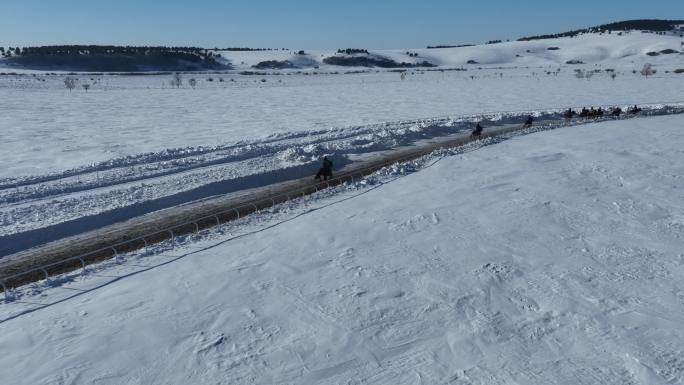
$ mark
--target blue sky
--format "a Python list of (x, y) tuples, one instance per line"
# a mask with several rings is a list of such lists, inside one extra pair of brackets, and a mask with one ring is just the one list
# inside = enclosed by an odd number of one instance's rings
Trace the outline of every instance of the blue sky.
[(619, 20), (643, 18), (684, 19), (684, 1), (665, 0), (631, 1), (597, 1), (575, 0), (570, 2), (481, 0), (464, 2), (441, 0), (347, 0), (343, 1), (283, 0), (236, 1), (202, 0), (187, 1), (171, 0), (1, 0), (0, 5), (0, 46), (66, 44), (187, 45), (207, 47), (227, 47), (238, 46), (304, 49), (353, 47), (377, 49), (384, 48), (416, 48), (428, 45), (474, 43), (497, 39), (514, 39), (526, 35), (560, 32)]

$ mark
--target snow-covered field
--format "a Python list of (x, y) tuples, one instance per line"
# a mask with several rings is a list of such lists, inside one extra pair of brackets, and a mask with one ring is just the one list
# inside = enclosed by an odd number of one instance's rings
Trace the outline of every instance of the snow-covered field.
[[(398, 73), (364, 68), (348, 68), (321, 65), (320, 70), (292, 71), (264, 71), (272, 75), (243, 76), (239, 70), (222, 74), (185, 74), (182, 89), (171, 89), (168, 84), (171, 75), (149, 76), (115, 76), (99, 74), (77, 74), (80, 84), (91, 84), (90, 90), (66, 91), (63, 81), (65, 74), (51, 75), (42, 72), (7, 69), (8, 72), (26, 72), (22, 76), (0, 75), (0, 125), (4, 131), (0, 151), (11, 156), (0, 172), (0, 178), (13, 178), (53, 172), (126, 156), (192, 146), (209, 146), (242, 141), (252, 142), (269, 135), (409, 120), (489, 112), (556, 109), (570, 106), (681, 102), (684, 75), (665, 72), (684, 67), (684, 55), (680, 53), (650, 57), (645, 54), (666, 49), (682, 50), (680, 37), (633, 33), (623, 36), (593, 34), (572, 38), (525, 42), (515, 42), (459, 48), (407, 50), (434, 61), (440, 70), (464, 68), (466, 72), (409, 70), (409, 76), (402, 82)], [(282, 58), (286, 51), (223, 52), (242, 71), (262, 60)], [(645, 63), (652, 63), (658, 72), (649, 80), (631, 71), (640, 71)], [(377, 52), (401, 62), (404, 50)], [(590, 79), (576, 79), (575, 70), (586, 72), (597, 70)], [(196, 89), (191, 89), (187, 83), (190, 77), (198, 79)], [(566, 60), (582, 60), (585, 65), (565, 65)], [(311, 54), (316, 57), (332, 55), (334, 51)], [(465, 65), (468, 59), (477, 59), (479, 65)], [(345, 74), (346, 70), (367, 71), (359, 74)], [(547, 51), (550, 46), (560, 50)]]
[[(596, 74), (590, 79), (577, 79), (572, 66), (563, 66), (559, 75), (547, 75), (544, 71), (555, 71), (559, 68), (475, 69), (464, 72), (426, 72), (409, 75), (403, 82), (398, 73), (376, 73), (325, 75), (289, 75), (261, 76), (219, 75), (227, 81), (206, 82), (207, 78), (217, 79), (217, 75), (188, 75), (200, 79), (197, 88), (170, 89), (161, 87), (171, 76), (102, 76), (102, 89), (66, 91), (62, 76), (46, 76), (46, 83), (30, 77), (0, 76), (0, 121), (5, 139), (0, 144), (0, 151), (6, 155), (6, 166), (0, 170), (0, 178), (14, 178), (51, 173), (99, 162), (168, 149), (231, 144), (256, 145), (270, 136), (400, 121), (507, 111), (560, 109), (570, 107), (675, 102), (684, 100), (684, 75), (662, 72), (650, 78), (631, 73), (631, 69), (641, 69), (636, 63), (630, 70), (619, 70), (614, 81), (606, 71)], [(593, 65), (579, 68), (594, 70)]]
[(146, 254), (129, 255), (120, 265), (109, 263), (90, 268), (90, 273), (32, 285), (14, 293), (14, 300), (0, 305), (0, 363), (4, 383), (51, 384), (72, 383), (343, 384), (684, 384), (684, 134), (681, 115), (590, 124), (530, 134), (480, 148), (476, 145), (446, 155), (392, 168), (359, 183), (294, 202), (229, 225), (170, 250), (162, 245)]
[[(0, 75), (0, 115), (2, 166), (0, 170), (0, 244), (17, 244), (18, 239), (38, 239), (30, 231), (60, 225), (83, 230), (90, 228), (67, 222), (98, 215), (116, 221), (145, 212), (141, 207), (161, 198), (173, 201), (178, 194), (219, 182), (245, 188), (244, 178), (268, 184), (273, 174), (285, 175), (315, 169), (319, 157), (328, 153), (344, 158), (408, 143), (415, 139), (470, 129), (470, 122), (486, 115), (493, 120), (508, 111), (518, 114), (556, 112), (569, 107), (684, 103), (684, 75), (672, 72), (684, 66), (683, 54), (648, 56), (644, 53), (679, 48), (681, 38), (633, 32), (627, 35), (585, 35), (578, 38), (506, 43), (463, 48), (408, 50), (439, 65), (438, 71), (410, 70), (403, 81), (397, 72), (352, 68), (351, 74), (344, 68), (322, 65), (318, 69), (267, 71), (269, 75), (243, 75), (239, 72), (264, 59), (286, 60), (289, 51), (223, 52), (238, 69), (225, 74), (185, 74), (182, 89), (169, 88), (170, 75), (148, 76), (77, 74), (80, 84), (92, 84), (90, 89), (65, 90), (64, 76), (24, 70), (25, 75)], [(646, 62), (653, 63), (657, 73), (647, 78), (638, 73)], [(378, 52), (400, 62), (405, 50)], [(564, 65), (566, 60), (583, 60), (585, 65)], [(311, 57), (329, 56), (332, 52), (311, 52)], [(195, 90), (188, 86), (189, 78), (197, 78)], [(477, 60), (480, 65), (466, 65), (467, 60)], [(106, 223), (105, 219), (90, 219), (94, 223)], [(462, 66), (468, 71), (447, 71)], [(586, 76), (578, 79), (576, 69)]]

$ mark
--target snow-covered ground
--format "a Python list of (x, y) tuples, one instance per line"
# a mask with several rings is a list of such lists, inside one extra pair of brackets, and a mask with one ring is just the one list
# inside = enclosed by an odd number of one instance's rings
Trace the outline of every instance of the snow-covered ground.
[(70, 92), (65, 89), (62, 76), (41, 75), (37, 77), (0, 76), (0, 125), (4, 131), (0, 149), (6, 160), (0, 172), (0, 178), (12, 178), (49, 173), (124, 157), (169, 149), (242, 143), (246, 146), (276, 134), (288, 134), (390, 122), (491, 112), (558, 109), (567, 107), (675, 102), (684, 100), (684, 75), (661, 71), (648, 78), (630, 71), (641, 70), (642, 65), (635, 64), (628, 70), (618, 70), (614, 81), (604, 67), (580, 66), (583, 70), (602, 69), (590, 79), (578, 79), (573, 71), (576, 66), (562, 66), (559, 75), (546, 74), (559, 68), (472, 69), (466, 72), (415, 72), (402, 81), (399, 74), (387, 72), (339, 75), (284, 75), (262, 76), (218, 75), (226, 81), (218, 83), (216, 75), (184, 75), (199, 79), (197, 88), (172, 89), (163, 85), (171, 76), (99, 76), (101, 82), (86, 92), (80, 89)]
[(519, 136), (478, 149), (478, 145), (383, 171), (362, 183), (340, 187), (236, 222), (171, 250), (162, 245), (145, 254), (128, 255), (120, 265), (110, 262), (90, 269), (89, 273), (32, 285), (14, 293), (13, 301), (0, 305), (0, 360), (3, 382), (36, 384), (81, 383), (337, 384), (341, 383), (434, 384), (684, 384), (684, 151), (683, 117), (679, 115), (590, 124)]
[[(345, 68), (322, 66), (317, 70), (267, 71), (269, 75), (243, 75), (239, 72), (262, 60), (285, 60), (290, 51), (223, 52), (239, 68), (226, 74), (185, 74), (183, 89), (169, 88), (170, 75), (144, 76), (77, 74), (80, 84), (92, 84), (88, 92), (80, 88), (70, 92), (64, 88), (64, 76), (33, 71), (23, 75), (0, 75), (0, 115), (2, 166), (0, 170), (0, 237), (25, 233), (27, 238), (36, 238), (25, 232), (97, 215), (121, 219), (142, 213), (140, 206), (219, 182), (245, 188), (244, 178), (266, 184), (274, 174), (283, 175), (315, 168), (320, 156), (331, 153), (341, 157), (403, 145), (418, 137), (451, 133), (471, 128), (467, 123), (491, 112), (492, 119), (502, 112), (557, 112), (566, 107), (657, 104), (684, 102), (684, 75), (672, 72), (684, 66), (683, 54), (646, 56), (667, 48), (679, 50), (680, 38), (633, 32), (625, 36), (588, 34), (574, 38), (505, 43), (464, 48), (407, 50), (440, 65), (438, 71), (410, 70), (404, 81), (397, 72), (361, 69), (365, 72), (348, 74)], [(647, 78), (637, 72), (648, 62), (653, 63), (657, 73)], [(377, 52), (402, 62), (405, 50)], [(585, 65), (564, 65), (566, 60), (583, 60)], [(189, 88), (188, 79), (197, 78), (196, 89)], [(335, 52), (310, 53), (318, 58)], [(477, 60), (480, 65), (465, 65), (466, 60)], [(112, 214), (112, 210), (126, 211), (126, 215)], [(446, 71), (461, 66), (468, 71)], [(15, 243), (7, 238), (0, 243)]]
[[(0, 178), (13, 178), (54, 172), (127, 156), (193, 146), (208, 146), (245, 141), (250, 143), (270, 135), (399, 121), (489, 112), (556, 109), (568, 106), (674, 102), (683, 100), (684, 75), (671, 73), (678, 68), (684, 68), (684, 55), (680, 53), (650, 57), (645, 54), (670, 49), (682, 51), (680, 38), (633, 32), (623, 36), (590, 34), (572, 38), (506, 43), (458, 48), (381, 51), (377, 53), (402, 62), (407, 51), (430, 59), (440, 66), (438, 70), (465, 68), (465, 72), (411, 70), (403, 82), (398, 73), (360, 68), (349, 69), (368, 71), (360, 74), (345, 74), (346, 68), (329, 66), (316, 71), (265, 71), (273, 75), (243, 76), (239, 70), (223, 74), (184, 74), (183, 89), (171, 89), (168, 84), (172, 76), (126, 76), (95, 74), (77, 74), (79, 85), (90, 84), (90, 90), (67, 91), (64, 86), (64, 74), (52, 75), (37, 71), (28, 71), (23, 75), (0, 75), (0, 125), (3, 135), (0, 152), (10, 155), (0, 173)], [(288, 51), (260, 51), (256, 52), (223, 52), (231, 62), (245, 63), (242, 71), (263, 60), (284, 58)], [(658, 72), (649, 80), (631, 71), (640, 71), (645, 63), (651, 63)], [(591, 78), (576, 79), (575, 70), (591, 73)], [(321, 51), (311, 55), (317, 57), (333, 55), (334, 51)], [(582, 60), (585, 65), (565, 65), (566, 60)], [(187, 80), (192, 77), (197, 79), (196, 89), (190, 89)], [(479, 65), (466, 65), (467, 60), (477, 60)]]

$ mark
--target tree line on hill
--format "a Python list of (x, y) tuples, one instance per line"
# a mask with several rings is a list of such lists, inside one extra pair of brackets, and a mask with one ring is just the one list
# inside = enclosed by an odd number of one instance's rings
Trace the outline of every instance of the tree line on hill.
[(239, 47), (232, 47), (228, 48), (214, 48), (214, 50), (219, 51), (276, 51), (280, 50), (285, 51), (289, 49), (285, 48), (280, 48), (282, 49), (274, 48), (259, 48)]
[(400, 63), (388, 58), (380, 56), (331, 56), (323, 59), (324, 64), (348, 67), (367, 67), (371, 68), (375, 67), (382, 68), (407, 68), (430, 67), (435, 67), (435, 65), (429, 62), (425, 61), (418, 63), (412, 63), (402, 62)]
[(369, 54), (368, 50), (364, 49), (348, 48), (346, 49), (338, 49), (337, 52), (339, 54), (344, 54), (348, 55), (357, 54)]
[(674, 30), (676, 26), (684, 24), (684, 20), (669, 20), (647, 19), (639, 19), (605, 24), (593, 27), (560, 33), (532, 36), (519, 38), (518, 41), (526, 41), (548, 39), (567, 37), (572, 37), (586, 33), (609, 33), (613, 31), (642, 30), (660, 33)]
[(6, 50), (5, 48), (0, 46), (0, 56), (5, 57), (10, 57), (14, 55), (18, 57), (21, 53), (21, 48), (19, 47), (8, 47)]
[(139, 71), (152, 69), (161, 70), (188, 70), (227, 69), (227, 65), (216, 60), (222, 56), (205, 48), (193, 47), (136, 46), (87, 45), (55, 45), (4, 49), (0, 49), (0, 53), (9, 58), (7, 63), (36, 69), (49, 68), (60, 68), (90, 71)]
[(6, 56), (49, 55), (85, 55), (149, 55), (157, 53), (175, 53), (196, 55), (202, 58), (215, 56), (220, 57), (220, 54), (215, 54), (207, 49), (196, 47), (177, 47), (155, 46), (124, 46), (102, 45), (55, 45), (53, 46), (39, 46), (19, 47), (4, 49), (4, 47), (0, 47), (0, 53)]
[[(191, 53), (207, 57), (215, 56), (220, 57), (220, 54), (211, 52), (208, 48), (192, 47), (140, 46), (89, 45), (53, 45), (51, 46), (23, 47), (0, 47), (0, 55), (6, 57), (35, 54), (52, 55), (65, 55), (78, 54), (82, 55), (101, 54), (122, 54), (126, 55), (135, 54), (140, 54), (160, 52), (178, 52)], [(215, 47), (212, 51), (270, 51), (287, 50), (287, 48), (263, 48), (235, 47), (221, 48)]]
[(475, 45), (473, 44), (461, 44), (459, 45), (444, 45), (428, 46), (425, 48), (430, 49), (435, 49), (450, 48), (454, 48), (471, 47)]
[[(669, 31), (673, 31), (677, 26), (684, 25), (684, 20), (670, 20), (648, 19), (639, 19), (635, 20), (631, 20), (611, 23), (583, 29), (553, 34), (538, 35), (519, 38), (518, 41), (525, 41), (549, 39), (568, 37), (572, 37), (586, 33), (610, 33), (614, 31), (618, 32), (632, 30), (640, 30), (652, 32), (659, 34), (664, 34)], [(428, 46), (427, 49), (452, 48), (457, 48), (473, 46), (472, 44), (463, 44), (459, 45), (444, 45)], [(484, 44), (494, 44), (501, 43), (501, 40), (490, 40)]]

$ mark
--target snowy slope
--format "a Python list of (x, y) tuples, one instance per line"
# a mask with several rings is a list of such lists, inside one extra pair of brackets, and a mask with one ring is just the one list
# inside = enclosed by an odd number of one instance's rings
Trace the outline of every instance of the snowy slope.
[[(678, 54), (664, 55), (653, 57), (645, 55), (649, 52), (659, 52), (666, 49), (671, 49), (681, 52), (681, 38), (673, 36), (663, 36), (633, 31), (625, 35), (619, 36), (615, 34), (586, 34), (571, 38), (547, 39), (543, 40), (519, 42), (506, 42), (497, 44), (469, 47), (429, 50), (421, 51), (427, 56), (433, 51), (438, 51), (431, 56), (440, 65), (466, 65), (468, 60), (476, 60), (480, 65), (529, 66), (535, 66), (560, 65), (572, 60), (578, 60), (591, 65), (599, 65), (614, 66), (618, 68), (644, 62), (656, 64), (675, 63), (684, 63), (683, 56)], [(559, 48), (551, 51), (547, 48)]]
[[(621, 34), (607, 34), (589, 33), (570, 38), (544, 39), (545, 40), (504, 42), (497, 44), (438, 49), (412, 48), (393, 50), (369, 50), (370, 54), (375, 54), (392, 59), (396, 62), (418, 63), (426, 61), (444, 68), (465, 67), (474, 67), (467, 62), (473, 60), (479, 64), (473, 66), (535, 66), (562, 65), (571, 60), (578, 60), (591, 65), (597, 64), (619, 67), (630, 66), (636, 63), (669, 64), (684, 63), (682, 55), (676, 54), (648, 56), (649, 52), (660, 52), (669, 48), (682, 53), (684, 48), (681, 44), (682, 38), (677, 35), (659, 35), (637, 31), (631, 31)], [(253, 70), (252, 66), (267, 60), (287, 60), (295, 62), (303, 69), (318, 67), (322, 70), (337, 71), (345, 68), (324, 64), (322, 59), (336, 54), (336, 50), (305, 50), (306, 55), (300, 56), (293, 50), (279, 51), (259, 51), (243, 52), (217, 51), (239, 70)], [(418, 56), (409, 56), (407, 52)]]
[[(345, 383), (430, 384), (684, 384), (684, 255), (681, 247), (684, 236), (684, 138), (682, 115), (593, 124), (533, 134), (427, 162), (428, 166), (413, 174), (411, 165), (372, 178), (366, 183), (259, 215), (174, 250), (129, 257), (121, 266), (110, 265), (62, 284), (35, 285), (17, 294), (16, 301), (0, 305), (0, 366), (4, 383), (178, 384), (182, 383), (331, 384)], [(41, 303), (48, 306), (20, 316), (22, 310), (37, 309)], [(147, 272), (124, 276), (158, 263)]]
[[(422, 48), (412, 48), (388, 50), (369, 49), (370, 54), (377, 55), (391, 59), (398, 63), (419, 63), (426, 61), (443, 68), (474, 67), (467, 62), (473, 60), (480, 66), (490, 67), (495, 66), (517, 67), (526, 66), (558, 66), (572, 60), (580, 60), (587, 64), (612, 66), (618, 68), (646, 62), (658, 65), (673, 64), (682, 64), (684, 60), (681, 54), (684, 50), (679, 34), (658, 35), (639, 31), (628, 31), (614, 34), (587, 33), (572, 37), (527, 41), (504, 42), (496, 44), (482, 44), (466, 47), (432, 49)], [(234, 51), (216, 50), (212, 52), (221, 54), (223, 62), (233, 65), (235, 72), (256, 70), (252, 67), (263, 61), (289, 61), (301, 69), (318, 69), (322, 71), (335, 71), (356, 70), (364, 68), (343, 67), (325, 64), (322, 59), (338, 54), (336, 49), (314, 50), (303, 49), (305, 55), (298, 55), (299, 49), (276, 49), (264, 51)], [(8, 67), (0, 57), (0, 71), (27, 73), (41, 73), (42, 71)], [(660, 52), (667, 49), (674, 50), (678, 53), (647, 56), (649, 52)], [(419, 54), (412, 57), (406, 53)], [(281, 71), (288, 73), (296, 70)], [(343, 49), (349, 47), (337, 47)]]

